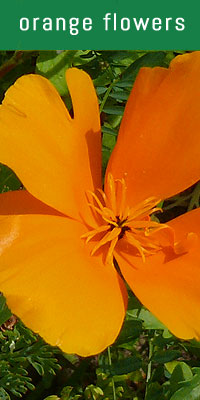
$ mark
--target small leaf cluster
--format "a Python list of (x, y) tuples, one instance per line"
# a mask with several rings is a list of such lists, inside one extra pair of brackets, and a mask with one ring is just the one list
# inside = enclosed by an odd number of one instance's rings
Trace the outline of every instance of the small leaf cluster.
[(0, 299), (0, 320), (1, 324), (0, 337), (0, 399), (10, 399), (10, 394), (20, 397), (28, 391), (36, 389), (29, 374), (30, 366), (41, 376), (48, 372), (50, 374), (55, 374), (60, 367), (54, 354), (53, 349), (40, 338), (24, 326), (20, 321), (14, 324), (14, 326), (9, 326), (9, 321), (12, 322), (11, 313), (5, 303), (5, 299), (1, 294)]

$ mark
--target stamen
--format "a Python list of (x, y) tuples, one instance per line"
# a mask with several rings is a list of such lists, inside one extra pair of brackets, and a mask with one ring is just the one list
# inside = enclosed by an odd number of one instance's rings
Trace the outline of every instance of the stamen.
[(133, 235), (131, 235), (127, 232), (126, 231), (125, 235), (128, 243), (134, 246), (139, 252), (142, 258), (143, 262), (145, 262), (145, 252), (147, 252), (147, 250), (143, 247), (142, 247), (140, 242), (136, 239), (135, 239)]
[(106, 196), (105, 192), (101, 189), (97, 189), (97, 190), (101, 195), (106, 205)]
[(103, 225), (105, 226), (102, 226), (97, 229), (87, 232), (81, 236), (81, 239), (86, 239), (86, 243), (87, 243), (91, 240), (97, 235), (101, 233), (109, 230), (109, 226), (107, 225)]
[(106, 264), (112, 264), (113, 260), (113, 252), (116, 245), (118, 241), (118, 235), (116, 238), (112, 240), (107, 254), (106, 259)]
[(113, 239), (118, 238), (119, 234), (120, 234), (121, 230), (120, 228), (115, 228), (110, 232), (106, 233), (106, 234), (96, 245), (93, 249), (91, 253), (91, 255), (95, 255), (93, 254), (101, 247), (107, 243), (111, 241), (113, 241)]
[(152, 229), (154, 228), (158, 228), (158, 223), (154, 221), (146, 221), (142, 220), (144, 221), (136, 220), (138, 221), (131, 221), (131, 223), (129, 223), (129, 225), (130, 227), (139, 229), (144, 228)]
[(90, 203), (87, 204), (98, 213), (106, 222), (115, 224), (116, 217), (115, 216), (115, 215), (112, 210), (107, 208), (108, 207), (103, 207), (102, 209), (98, 209), (94, 204)]
[(161, 209), (154, 206), (160, 202), (160, 200), (155, 198), (156, 197), (152, 197), (148, 199), (147, 199), (136, 206), (130, 209), (130, 211), (129, 222), (138, 218), (142, 219), (146, 217), (159, 210)]
[(121, 180), (119, 179), (116, 180), (116, 184), (117, 192), (116, 190), (117, 202), (117, 214), (121, 220), (124, 216), (125, 217), (126, 196), (127, 186), (126, 188), (125, 180), (122, 178)]
[(103, 206), (97, 195), (93, 192), (91, 191), (87, 191), (87, 193), (89, 193), (95, 200), (100, 209), (104, 208), (103, 207)]
[[(194, 246), (197, 240), (197, 234), (190, 232), (185, 239), (180, 242), (174, 242), (174, 232), (172, 228), (166, 224), (162, 224), (151, 220), (149, 216), (158, 211), (163, 211), (156, 205), (161, 201), (153, 196), (130, 208), (126, 198), (127, 188), (126, 183), (124, 178), (115, 180), (111, 174), (108, 174), (107, 181), (107, 189), (106, 193), (101, 189), (97, 190), (101, 197), (90, 191), (88, 191), (92, 201), (88, 203), (89, 207), (101, 217), (98, 221), (98, 226), (82, 235), (81, 238), (85, 239), (87, 243), (94, 239), (95, 243), (91, 255), (93, 255), (101, 248), (107, 244), (106, 264), (113, 264), (113, 253), (119, 239), (124, 240), (135, 249), (137, 255), (142, 257), (143, 262), (145, 262), (146, 257), (154, 254), (162, 249), (169, 246), (174, 249), (174, 253), (178, 255), (188, 251)], [(97, 243), (98, 235), (100, 235), (100, 239)]]
[(108, 176), (108, 192), (106, 198), (107, 202), (108, 200), (108, 205), (110, 206), (116, 216), (117, 213), (116, 204), (116, 193), (115, 189), (116, 185), (113, 177), (112, 174), (109, 173)]

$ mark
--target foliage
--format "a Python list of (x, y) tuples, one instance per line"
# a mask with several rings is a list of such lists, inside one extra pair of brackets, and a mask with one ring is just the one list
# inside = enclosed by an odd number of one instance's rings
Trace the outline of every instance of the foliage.
[[(39, 336), (33, 333), (14, 317), (6, 306), (4, 297), (0, 295), (0, 400), (14, 400), (20, 397), (26, 400), (74, 400), (78, 399), (107, 400), (127, 399), (138, 400), (196, 400), (200, 398), (200, 343), (193, 341), (189, 342), (177, 339), (147, 310), (141, 305), (130, 291), (129, 296), (129, 305), (124, 326), (116, 342), (107, 350), (98, 356), (82, 359), (74, 355), (62, 354), (60, 350), (47, 345)], [(21, 75), (36, 72), (48, 78), (55, 86), (69, 108), (72, 106), (64, 76), (66, 68), (73, 66), (79, 67), (88, 72), (93, 79), (98, 95), (101, 114), (103, 140), (102, 144), (103, 164), (103, 171), (105, 171), (106, 165), (116, 141), (118, 131), (126, 102), (136, 76), (141, 66), (168, 66), (169, 62), (179, 52), (101, 51), (40, 51), (0, 52), (0, 86), (1, 100), (6, 89)], [(163, 203), (162, 221), (166, 221), (195, 207), (199, 207), (200, 195), (200, 184), (198, 183), (186, 191)], [(7, 166), (0, 165), (0, 192), (23, 188), (15, 174)]]

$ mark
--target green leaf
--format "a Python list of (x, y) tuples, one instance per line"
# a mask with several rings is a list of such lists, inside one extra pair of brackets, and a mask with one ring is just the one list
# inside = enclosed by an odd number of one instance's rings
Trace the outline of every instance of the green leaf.
[(71, 393), (73, 389), (73, 387), (71, 386), (68, 386), (64, 387), (61, 393), (61, 399), (64, 400), (69, 400), (73, 398), (71, 395)]
[(127, 92), (118, 92), (114, 93), (111, 93), (110, 96), (112, 98), (117, 99), (115, 100), (127, 101), (129, 96), (129, 93)]
[(166, 52), (157, 51), (155, 52), (151, 52), (146, 54), (139, 58), (130, 65), (122, 74), (122, 82), (123, 80), (127, 81), (130, 80), (133, 82), (135, 79), (141, 67), (150, 67), (159, 66), (157, 65), (163, 66), (165, 58), (166, 58)]
[(156, 317), (143, 307), (138, 309), (136, 308), (132, 310), (129, 310), (127, 314), (132, 317), (136, 318), (143, 321), (143, 325), (145, 329), (165, 329), (165, 327)]
[(146, 400), (164, 400), (163, 391), (162, 387), (161, 386), (158, 382), (153, 382), (148, 385), (146, 394), (145, 399)]
[(12, 170), (10, 169), (6, 166), (2, 164), (0, 164), (0, 193), (9, 191), (10, 190), (18, 190), (21, 186), (21, 184), (19, 180)]
[(170, 400), (199, 400), (200, 398), (200, 368), (193, 368), (192, 371), (193, 373), (194, 371), (194, 375), (192, 379), (186, 381), (180, 382), (181, 387), (170, 397)]
[(167, 370), (170, 374), (172, 374), (176, 366), (179, 365), (180, 362), (178, 361), (173, 360), (175, 361), (171, 361), (167, 363), (165, 363), (165, 366)]
[(179, 362), (174, 369), (171, 376), (170, 380), (170, 384), (171, 394), (172, 394), (178, 390), (180, 386), (179, 382), (186, 381), (192, 379), (193, 376), (191, 368), (184, 362)]
[(108, 106), (103, 108), (103, 112), (105, 112), (107, 114), (116, 115), (120, 115), (121, 117), (124, 113), (124, 107), (120, 106), (113, 105), (115, 106)]
[(59, 92), (61, 96), (67, 95), (68, 91), (66, 82), (65, 77), (65, 73), (66, 69), (72, 66), (73, 59), (77, 51), (66, 50), (59, 54), (55, 51), (41, 51), (36, 64), (36, 73), (40, 74), (49, 79)]
[(128, 62), (129, 65), (130, 61), (130, 60), (134, 60), (140, 56), (140, 52), (139, 51), (131, 50), (107, 50), (101, 52), (102, 58), (106, 61), (112, 63), (120, 62), (120, 64), (125, 62), (126, 63)]
[(104, 394), (101, 388), (93, 385), (92, 383), (91, 385), (87, 386), (84, 392), (84, 395), (85, 399), (89, 399), (96, 400), (102, 399), (102, 398)]
[(134, 320), (126, 320), (124, 324), (121, 332), (116, 342), (117, 345), (131, 340), (131, 341), (136, 338), (141, 334), (142, 330), (142, 325), (141, 321)]
[(103, 126), (102, 129), (102, 133), (105, 133), (115, 137), (116, 139), (117, 135), (117, 132), (114, 130), (106, 126)]
[(170, 361), (174, 360), (181, 356), (181, 352), (177, 350), (172, 350), (168, 349), (170, 350), (160, 350), (154, 353), (152, 359), (153, 362), (160, 363), (166, 363)]
[(27, 357), (27, 359), (29, 362), (34, 368), (38, 373), (40, 375), (44, 375), (44, 370), (43, 366), (39, 363), (33, 360), (32, 361), (32, 357)]
[(133, 356), (132, 357), (128, 357), (116, 362), (112, 362), (112, 366), (103, 364), (101, 367), (103, 371), (103, 372), (107, 373), (113, 376), (116, 375), (120, 375), (127, 374), (131, 372), (135, 371), (142, 367), (142, 361), (139, 357)]
[(0, 326), (8, 320), (11, 316), (12, 315), (10, 310), (9, 309), (6, 304), (6, 300), (4, 296), (1, 293), (0, 298)]
[(109, 159), (112, 151), (114, 147), (116, 142), (116, 138), (114, 135), (110, 135), (110, 133), (105, 133), (103, 134), (102, 145), (102, 161), (103, 175), (104, 173)]
[(9, 395), (1, 386), (0, 388), (0, 399), (3, 400), (11, 400)]
[(2, 101), (3, 100), (4, 92), (20, 77), (25, 74), (34, 73), (35, 68), (33, 64), (33, 60), (32, 58), (34, 54), (37, 54), (33, 51), (25, 51), (22, 56), (19, 60), (13, 63), (13, 56), (9, 57), (8, 63), (11, 63), (9, 67), (4, 65), (5, 71), (5, 75), (4, 73), (2, 78), (1, 76), (0, 83), (0, 101)]

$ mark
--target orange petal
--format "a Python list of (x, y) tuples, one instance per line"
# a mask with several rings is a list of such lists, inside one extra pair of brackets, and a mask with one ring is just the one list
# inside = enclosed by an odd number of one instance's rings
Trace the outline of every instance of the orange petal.
[[(56, 90), (48, 80), (38, 75), (27, 75), (20, 78), (15, 83), (7, 92), (0, 110), (0, 161), (13, 169), (30, 193), (43, 202), (61, 212), (77, 218), (88, 213), (89, 208), (86, 203), (85, 190), (93, 190), (101, 185), (101, 169), (100, 165), (101, 155), (101, 144), (98, 107), (97, 97), (91, 80), (86, 73), (75, 69), (68, 74), (68, 82), (70, 89), (72, 88), (72, 99), (76, 108), (77, 100), (82, 103), (82, 109), (85, 113), (85, 119), (75, 111), (75, 119), (72, 120), (64, 104)], [(80, 83), (77, 88), (73, 81)], [(93, 163), (96, 156), (96, 165)]]
[(111, 172), (115, 179), (126, 177), (128, 202), (131, 206), (151, 196), (163, 199), (167, 198), (185, 189), (197, 181), (200, 176), (200, 159), (199, 155), (200, 141), (199, 131), (200, 127), (200, 51), (176, 57), (168, 69), (158, 68), (142, 68), (139, 73), (128, 101), (122, 122), (117, 142), (108, 165), (107, 174)]
[[(166, 253), (160, 252), (153, 256), (146, 257), (145, 263), (143, 263), (141, 257), (134, 256), (130, 247), (121, 241), (115, 255), (123, 275), (126, 280), (135, 294), (144, 305), (177, 336), (183, 339), (189, 339), (193, 338), (200, 339), (200, 250), (200, 239), (198, 239), (198, 245), (192, 249), (187, 253), (177, 256), (169, 250)], [(200, 235), (200, 210), (197, 209), (173, 220), (169, 225), (175, 228), (176, 240), (183, 240), (190, 231)]]
[(11, 215), (32, 214), (39, 214), (58, 215), (62, 215), (61, 213), (38, 200), (25, 190), (19, 190), (15, 191), (11, 191), (0, 194), (0, 215)]
[(103, 265), (101, 258), (96, 256), (90, 257), (89, 246), (79, 237), (86, 231), (83, 225), (70, 219), (56, 216), (30, 215), (20, 216), (0, 217), (0, 244), (1, 256), (0, 279), (0, 290), (7, 296), (8, 305), (15, 314), (19, 316), (28, 327), (37, 332), (50, 344), (60, 346), (63, 351), (70, 353), (77, 353), (83, 356), (99, 353), (114, 341), (118, 334), (124, 319), (127, 297), (125, 286), (114, 268)]
[[(84, 142), (82, 145), (83, 149), (80, 145), (77, 173), (80, 175), (79, 182), (85, 189), (85, 185), (93, 190), (102, 186), (102, 178), (101, 174), (102, 170), (101, 147), (101, 141), (99, 109), (98, 101), (92, 81), (88, 74), (76, 68), (71, 68), (66, 71), (66, 78), (68, 86), (72, 99), (74, 115), (74, 123), (78, 132), (77, 135), (83, 136)], [(91, 176), (87, 177), (83, 169), (85, 168), (90, 169)], [(75, 146), (77, 146), (77, 142), (75, 142)], [(78, 140), (77, 136), (75, 140)], [(92, 183), (91, 181), (92, 176)]]

